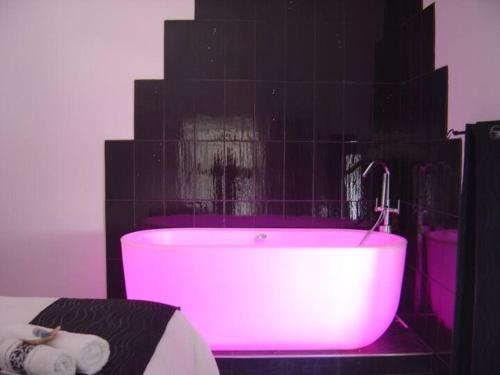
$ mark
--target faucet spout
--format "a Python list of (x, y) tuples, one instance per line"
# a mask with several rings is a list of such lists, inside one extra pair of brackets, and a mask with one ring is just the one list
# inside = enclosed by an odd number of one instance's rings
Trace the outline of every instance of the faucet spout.
[(382, 188), (380, 202), (380, 207), (378, 204), (378, 199), (375, 205), (375, 212), (381, 212), (381, 219), (383, 219), (383, 225), (379, 225), (379, 231), (391, 233), (390, 218), (390, 213), (399, 214), (399, 200), (398, 203), (398, 208), (390, 208), (390, 171), (386, 163), (382, 161), (378, 160), (373, 160), (368, 166), (365, 170), (362, 175), (363, 178), (367, 178), (366, 177), (374, 165), (379, 165), (383, 167), (384, 171), (382, 178)]

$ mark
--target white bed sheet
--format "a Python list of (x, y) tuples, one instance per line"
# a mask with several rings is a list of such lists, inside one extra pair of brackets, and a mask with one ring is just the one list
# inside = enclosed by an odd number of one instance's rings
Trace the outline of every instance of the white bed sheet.
[[(215, 360), (208, 346), (181, 312), (177, 310), (173, 315), (167, 326), (143, 375), (215, 375), (219, 374)], [(27, 324), (41, 311), (58, 298), (22, 297), (12, 297), (0, 296), (0, 325), (15, 324)]]

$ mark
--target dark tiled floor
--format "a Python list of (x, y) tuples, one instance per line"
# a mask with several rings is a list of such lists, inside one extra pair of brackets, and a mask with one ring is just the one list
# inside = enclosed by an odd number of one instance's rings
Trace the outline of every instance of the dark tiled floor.
[(236, 351), (214, 352), (222, 375), (255, 375), (259, 374), (282, 375), (304, 375), (308, 374), (319, 375), (361, 375), (406, 374), (417, 375), (432, 374), (432, 352), (418, 337), (411, 329), (405, 329), (398, 323), (393, 323), (382, 337), (371, 345), (357, 350), (342, 351), (336, 350), (314, 351)]

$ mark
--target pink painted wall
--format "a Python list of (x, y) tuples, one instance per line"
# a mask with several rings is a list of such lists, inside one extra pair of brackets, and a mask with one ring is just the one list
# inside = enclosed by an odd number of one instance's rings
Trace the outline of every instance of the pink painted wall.
[(448, 127), (460, 130), (464, 129), (466, 123), (500, 119), (500, 1), (496, 0), (424, 0), (424, 6), (436, 2), (436, 67), (449, 66), (449, 94)]
[(0, 78), (0, 295), (105, 297), (104, 183), (104, 139), (131, 139), (133, 135), (133, 79), (146, 78), (161, 78), (163, 74), (163, 19), (192, 19), (194, 14), (194, 0), (0, 0), (0, 49), (2, 53)]

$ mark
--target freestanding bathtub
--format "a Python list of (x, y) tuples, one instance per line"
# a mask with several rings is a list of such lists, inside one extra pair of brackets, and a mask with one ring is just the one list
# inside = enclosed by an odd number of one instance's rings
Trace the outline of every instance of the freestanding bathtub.
[(366, 231), (341, 229), (273, 229), (180, 228), (147, 230), (127, 234), (121, 238), (127, 298), (156, 301), (178, 306), (207, 341), (212, 350), (301, 350), (356, 349), (371, 343), (381, 336), (393, 320), (399, 303), (407, 241), (396, 235), (373, 232), (363, 246), (357, 246)]

